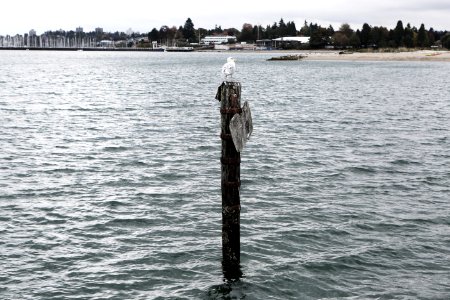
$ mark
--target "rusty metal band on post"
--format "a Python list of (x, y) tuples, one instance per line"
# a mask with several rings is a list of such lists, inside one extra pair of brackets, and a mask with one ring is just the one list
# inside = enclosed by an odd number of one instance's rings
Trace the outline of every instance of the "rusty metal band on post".
[(232, 138), (231, 134), (220, 133), (222, 134), (220, 136), (222, 140), (232, 140)]
[(221, 108), (220, 110), (221, 114), (233, 114), (240, 113), (238, 114), (242, 113), (242, 109), (240, 108)]
[(221, 163), (225, 165), (239, 165), (241, 161), (240, 157), (236, 158), (227, 158), (221, 157)]
[(240, 180), (233, 182), (228, 181), (222, 182), (223, 185), (227, 187), (233, 187), (238, 188), (242, 185), (241, 184)]

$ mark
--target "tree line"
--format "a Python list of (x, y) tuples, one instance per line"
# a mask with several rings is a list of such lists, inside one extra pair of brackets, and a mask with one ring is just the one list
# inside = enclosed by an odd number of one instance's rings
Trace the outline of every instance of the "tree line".
[[(285, 22), (282, 17), (279, 21), (267, 26), (255, 25), (248, 23), (244, 23), (241, 29), (231, 28), (224, 29), (216, 25), (214, 29), (195, 28), (192, 21), (189, 17), (183, 26), (177, 27), (162, 26), (160, 29), (154, 28), (148, 33), (148, 38), (152, 41), (156, 41), (163, 44), (178, 43), (195, 43), (200, 41), (204, 36), (211, 35), (225, 35), (236, 36), (238, 42), (254, 43), (258, 40), (271, 39), (287, 36), (305, 36), (310, 37), (310, 43), (307, 47), (315, 49), (323, 48), (330, 45), (339, 48), (384, 48), (388, 47), (393, 48), (398, 48), (402, 47), (411, 48), (425, 48), (437, 45), (441, 45), (446, 48), (450, 49), (450, 33), (447, 31), (439, 31), (432, 28), (426, 29), (424, 23), (418, 28), (408, 23), (405, 27), (400, 19), (393, 30), (382, 26), (372, 26), (365, 22), (361, 29), (354, 30), (349, 24), (344, 23), (336, 30), (330, 25), (327, 27), (305, 21), (303, 25), (298, 29), (294, 21)], [(306, 47), (287, 43), (280, 46), (287, 48), (298, 47)]]
[[(223, 29), (217, 25), (212, 29), (196, 28), (191, 18), (187, 18), (184, 25), (178, 27), (163, 25), (159, 29), (153, 28), (150, 32), (142, 34), (130, 31), (126, 33), (122, 32), (108, 32), (98, 31), (86, 32), (66, 31), (60, 30), (46, 32), (40, 36), (51, 39), (63, 38), (70, 40), (82, 40), (86, 39), (97, 42), (104, 40), (119, 42), (125, 47), (150, 47), (151, 42), (156, 42), (160, 45), (173, 46), (185, 46), (195, 43), (199, 43), (204, 36), (219, 35), (235, 36), (238, 42), (254, 43), (258, 40), (270, 40), (281, 37), (290, 36), (306, 36), (310, 38), (308, 45), (301, 44), (281, 43), (280, 47), (287, 49), (295, 48), (300, 49), (304, 48), (319, 49), (329, 46), (337, 48), (398, 48), (402, 47), (409, 48), (427, 48), (433, 46), (440, 46), (450, 49), (450, 32), (435, 30), (431, 28), (427, 29), (423, 23), (419, 28), (408, 24), (405, 27), (400, 19), (394, 29), (389, 29), (382, 26), (372, 26), (367, 23), (363, 24), (361, 29), (353, 29), (349, 24), (345, 23), (335, 30), (331, 25), (324, 27), (315, 23), (304, 22), (298, 29), (294, 21), (285, 22), (282, 18), (270, 25), (263, 26), (244, 23), (240, 29), (232, 28)], [(26, 33), (24, 41), (29, 37)]]

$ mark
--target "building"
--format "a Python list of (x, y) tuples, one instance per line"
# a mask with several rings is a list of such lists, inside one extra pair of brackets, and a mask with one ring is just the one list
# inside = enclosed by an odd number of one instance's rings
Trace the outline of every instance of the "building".
[(99, 35), (103, 34), (103, 28), (98, 27), (96, 28), (95, 29), (95, 33), (97, 34), (101, 34)]
[(102, 40), (96, 45), (99, 47), (107, 48), (111, 48), (114, 47), (114, 42), (110, 40)]
[(235, 43), (237, 39), (236, 36), (207, 36), (201, 40), (201, 44), (207, 44), (205, 45), (216, 44), (220, 44)]
[(77, 27), (76, 29), (76, 33), (83, 33), (83, 28), (81, 27)]
[(282, 37), (272, 40), (273, 42), (274, 47), (276, 48), (282, 44), (284, 43), (297, 44), (309, 44), (309, 41), (310, 37)]
[(270, 39), (259, 39), (261, 40), (256, 40), (256, 44), (258, 48), (263, 49), (271, 49), (272, 47), (272, 40)]

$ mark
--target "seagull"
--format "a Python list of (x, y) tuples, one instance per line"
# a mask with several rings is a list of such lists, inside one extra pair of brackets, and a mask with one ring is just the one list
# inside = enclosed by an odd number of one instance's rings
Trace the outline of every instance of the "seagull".
[(235, 60), (233, 57), (228, 57), (227, 59), (227, 63), (224, 64), (222, 68), (222, 72), (225, 76), (225, 79), (227, 79), (229, 75), (231, 78), (232, 76), (235, 72), (236, 69)]

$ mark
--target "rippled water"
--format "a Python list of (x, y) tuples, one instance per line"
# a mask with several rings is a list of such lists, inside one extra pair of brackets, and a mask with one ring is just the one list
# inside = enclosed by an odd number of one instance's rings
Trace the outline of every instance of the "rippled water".
[(342, 298), (361, 299), (447, 299), (450, 294), (450, 64), (418, 62), (265, 62), (272, 54), (235, 54), (244, 99), (252, 106), (254, 133), (242, 155), (241, 174), (241, 259), (244, 278), (236, 283), (224, 283), (221, 267), (221, 223), (219, 106), (214, 97), (220, 81), (219, 70), (229, 53), (120, 53), (1, 51), (0, 59), (0, 299), (294, 299)]

